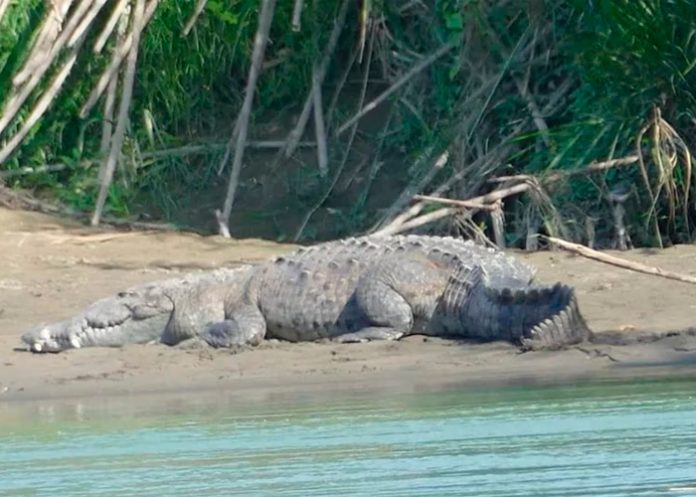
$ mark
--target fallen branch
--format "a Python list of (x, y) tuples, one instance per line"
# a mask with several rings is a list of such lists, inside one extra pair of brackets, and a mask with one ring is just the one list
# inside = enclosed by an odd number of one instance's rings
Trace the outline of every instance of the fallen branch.
[(492, 210), (496, 209), (495, 204), (487, 204), (465, 200), (448, 199), (440, 197), (424, 195), (415, 195), (411, 198), (424, 201), (437, 203), (465, 208), (483, 210)]
[(257, 82), (264, 56), (274, 12), (275, 6), (275, 0), (261, 0), (258, 24), (251, 60), (251, 65), (247, 82), (244, 100), (234, 129), (239, 131), (230, 140), (220, 168), (222, 170), (229, 156), (229, 152), (233, 147), (234, 141), (234, 156), (227, 190), (222, 211), (216, 214), (220, 234), (226, 238), (230, 238), (229, 228), (228, 224), (240, 174), (248, 130), (248, 126)]
[(639, 161), (639, 155), (631, 155), (626, 157), (599, 162), (594, 162), (584, 167), (576, 169), (561, 171), (557, 171), (551, 174), (537, 178), (533, 175), (518, 175), (502, 176), (489, 179), (489, 182), (493, 182), (498, 183), (512, 181), (526, 181), (535, 178), (543, 184), (556, 182), (573, 176), (586, 175), (592, 173), (609, 169), (617, 166), (628, 165), (635, 163)]
[(604, 253), (589, 248), (585, 246), (563, 240), (557, 238), (539, 235), (544, 239), (561, 248), (581, 256), (594, 260), (621, 268), (678, 281), (691, 284), (696, 284), (696, 277), (676, 273), (652, 266), (645, 265), (641, 263), (631, 261)]
[[(387, 226), (373, 233), (375, 235), (385, 236), (392, 235), (412, 229), (437, 220), (460, 211), (462, 207), (473, 209), (478, 209), (477, 205), (481, 204), (485, 205), (490, 204), (485, 210), (492, 210), (495, 208), (493, 204), (507, 197), (517, 194), (525, 192), (531, 189), (530, 183), (520, 183), (509, 187), (499, 189), (484, 195), (465, 200), (459, 200), (441, 199), (437, 197), (430, 197), (440, 200), (449, 200), (454, 205), (460, 206), (459, 208), (451, 207), (441, 209), (417, 217), (407, 218), (402, 214)], [(423, 203), (422, 201), (415, 205), (420, 207)]]

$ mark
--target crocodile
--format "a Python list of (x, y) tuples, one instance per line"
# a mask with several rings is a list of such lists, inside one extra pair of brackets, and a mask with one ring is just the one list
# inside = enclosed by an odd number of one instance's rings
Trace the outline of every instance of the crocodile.
[(272, 338), (294, 342), (328, 339), (341, 342), (396, 340), (410, 333), (486, 341), (503, 340), (512, 342), (524, 349), (554, 349), (583, 341), (592, 335), (579, 309), (574, 289), (566, 285), (541, 286), (534, 282), (535, 269), (501, 251), (469, 241), (448, 237), (410, 235), (406, 236), (367, 236), (317, 244), (258, 264), (208, 271), (136, 287), (98, 301), (69, 320), (35, 327), (24, 334), (22, 340), (32, 352), (54, 352), (91, 346), (121, 346), (131, 343), (159, 342), (169, 345), (201, 344), (229, 348), (253, 346)]

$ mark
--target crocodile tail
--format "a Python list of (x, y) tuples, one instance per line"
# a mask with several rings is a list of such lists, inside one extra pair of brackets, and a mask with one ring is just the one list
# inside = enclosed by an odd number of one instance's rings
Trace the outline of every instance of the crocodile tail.
[(486, 340), (508, 340), (519, 343), (524, 349), (553, 349), (580, 342), (588, 338), (591, 333), (580, 312), (574, 290), (570, 287), (559, 283), (551, 287), (523, 287), (515, 289), (491, 287), (486, 271), (479, 265), (472, 268), (462, 265), (452, 273), (442, 299), (445, 313), (451, 316), (456, 314), (459, 327), (463, 329), (466, 336)]

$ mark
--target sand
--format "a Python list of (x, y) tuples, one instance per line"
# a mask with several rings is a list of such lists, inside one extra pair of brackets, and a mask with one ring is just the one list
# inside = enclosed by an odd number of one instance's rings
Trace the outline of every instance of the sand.
[[(266, 343), (253, 350), (235, 354), (222, 350), (181, 350), (161, 345), (134, 345), (121, 348), (90, 348), (43, 355), (21, 351), (20, 333), (35, 324), (66, 318), (95, 300), (133, 285), (192, 271), (261, 260), (292, 250), (292, 246), (257, 239), (233, 240), (182, 233), (97, 230), (39, 213), (0, 208), (0, 402), (104, 396), (231, 392), (250, 399), (304, 392), (331, 392), (357, 390), (416, 390), (453, 386), (565, 382), (602, 378), (643, 378), (667, 375), (688, 375), (696, 373), (696, 334), (687, 330), (696, 325), (696, 289), (689, 285), (623, 270), (560, 252), (516, 254), (538, 267), (541, 281), (563, 281), (576, 287), (582, 311), (594, 332), (611, 332), (629, 345), (590, 344), (554, 352), (521, 352), (506, 343), (479, 344), (414, 336), (398, 342), (356, 344), (308, 343)], [(660, 251), (633, 250), (620, 256), (696, 276), (696, 246), (679, 246)]]

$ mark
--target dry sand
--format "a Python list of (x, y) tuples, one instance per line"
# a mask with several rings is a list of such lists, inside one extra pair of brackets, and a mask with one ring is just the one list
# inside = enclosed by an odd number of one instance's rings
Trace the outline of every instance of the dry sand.
[[(618, 269), (559, 252), (517, 254), (538, 267), (541, 281), (564, 281), (576, 287), (582, 309), (593, 331), (618, 331), (622, 338), (635, 343), (627, 346), (592, 344), (557, 352), (519, 353), (515, 347), (503, 343), (475, 344), (413, 336), (398, 342), (338, 345), (327, 343), (270, 343), (236, 355), (223, 350), (186, 351), (159, 345), (128, 346), (120, 349), (90, 348), (40, 356), (19, 350), (21, 333), (34, 324), (66, 318), (91, 302), (135, 284), (166, 278), (180, 273), (259, 260), (291, 250), (291, 246), (253, 239), (232, 241), (181, 233), (130, 232), (92, 229), (42, 214), (0, 208), (0, 401), (143, 394), (230, 391), (252, 399), (303, 391), (315, 392), (361, 390), (412, 390), (458, 385), (480, 385), (531, 382), (562, 382), (588, 378), (637, 377), (696, 374), (696, 335), (686, 332), (658, 340), (645, 338), (651, 334), (686, 330), (696, 325), (696, 292), (693, 286)], [(696, 276), (696, 246), (680, 246), (657, 252), (640, 250), (620, 254), (627, 258)]]

